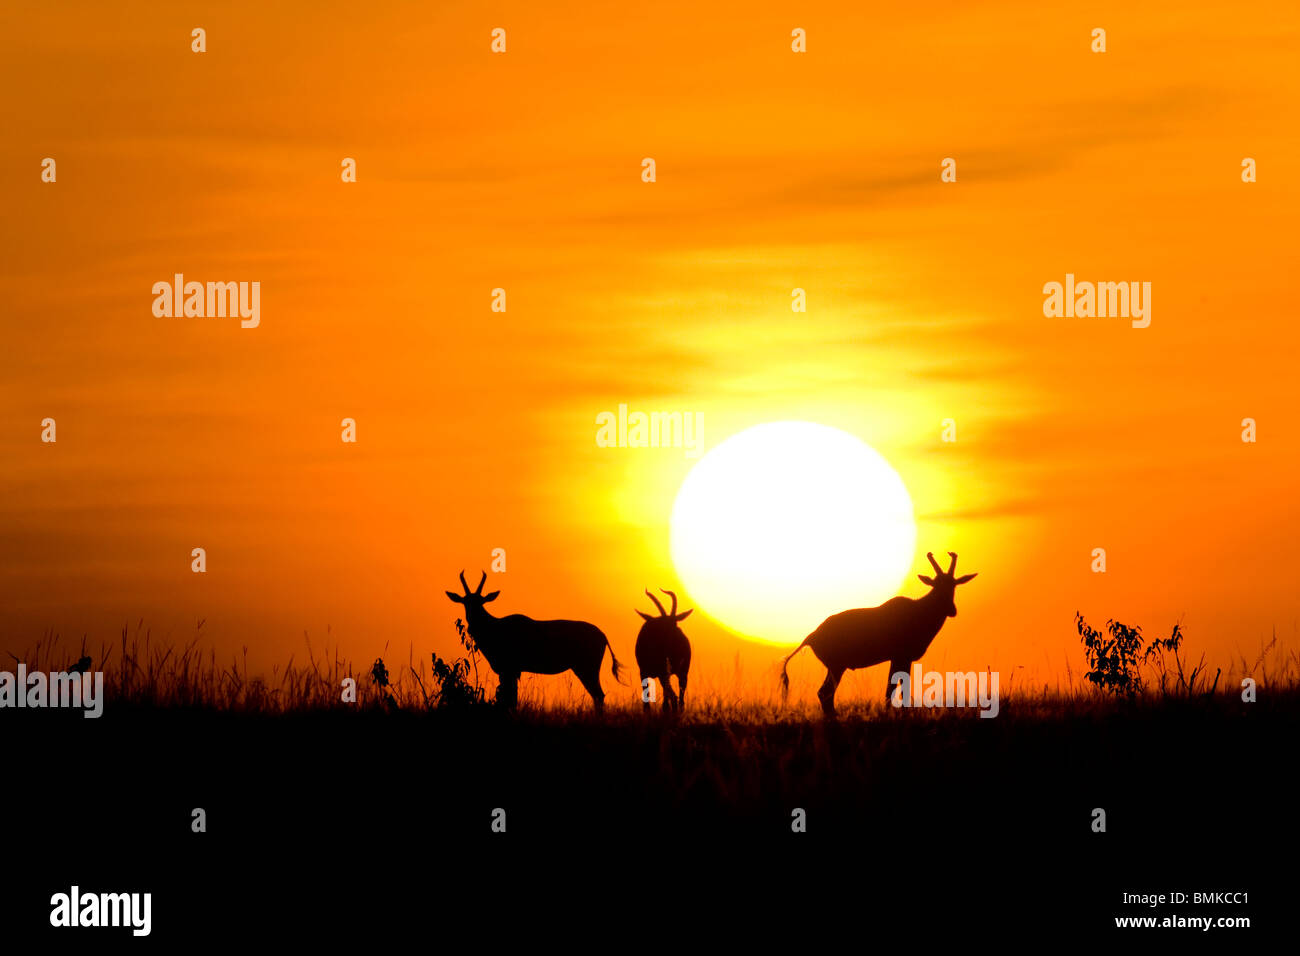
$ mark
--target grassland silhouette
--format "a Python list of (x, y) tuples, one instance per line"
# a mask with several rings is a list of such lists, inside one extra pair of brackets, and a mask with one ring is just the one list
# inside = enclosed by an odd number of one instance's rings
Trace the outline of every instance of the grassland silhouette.
[[(979, 861), (979, 870), (1032, 895), (1044, 866), (1036, 847), (1051, 847), (1054, 893), (1070, 879), (1085, 891), (1107, 875), (1204, 871), (1221, 881), (1242, 847), (1280, 839), (1292, 796), (1280, 780), (1300, 714), (1300, 659), (1274, 636), (1254, 658), (1223, 662), (1224, 681), (1179, 680), (1178, 662), (1126, 648), (1122, 659), (1131, 676), (1118, 694), (1088, 675), (1113, 670), (1090, 656), (1054, 685), (1008, 682), (995, 721), (962, 709), (895, 709), (874, 693), (842, 701), (837, 719), (828, 722), (811, 692), (783, 703), (776, 680), (693, 679), (690, 709), (645, 711), (639, 687), (611, 697), (602, 713), (592, 707), (585, 687), (551, 676), (522, 681), (513, 700), (499, 702), (483, 653), (462, 623), (450, 660), (428, 650), (354, 667), (337, 645), (318, 646), (304, 634), (305, 651), (261, 676), (249, 672), (246, 651), (223, 660), (203, 645), (203, 627), (185, 644), (155, 641), (141, 621), (110, 644), (72, 645), (49, 633), (21, 658), (31, 670), (57, 671), (88, 658), (105, 674), (105, 718), (86, 722), (73, 712), (9, 711), (7, 728), (26, 753), (63, 755), (81, 780), (108, 782), (93, 789), (34, 785), (21, 816), (38, 833), (40, 820), (111, 820), (93, 836), (100, 859), (178, 859), (194, 873), (194, 859), (211, 860), (214, 874), (249, 866), (236, 847), (283, 848), (304, 858), (387, 844), (430, 848), (430, 871), (445, 866), (495, 880), (498, 866), (537, 867), (553, 857), (655, 864), (656, 848), (673, 848), (663, 876), (682, 880), (681, 861), (724, 857), (755, 869), (791, 835), (792, 811), (807, 814), (809, 847), (874, 860)], [(199, 857), (178, 837), (193, 806), (205, 806), (213, 832), (237, 835), (237, 845)], [(493, 809), (508, 810), (510, 832), (525, 842), (479, 847)], [(774, 873), (826, 863), (791, 845), (770, 862)], [(1112, 833), (1098, 836), (1087, 825), (1094, 807), (1106, 807)], [(1247, 676), (1264, 689), (1256, 703), (1246, 704), (1236, 689)], [(343, 680), (355, 680), (355, 702), (343, 702)], [(1183, 641), (1162, 653), (1186, 661)]]
[[(347, 799), (383, 814), (388, 801), (418, 801), (423, 812), (463, 813), (465, 806), (512, 804), (575, 832), (628, 827), (653, 839), (658, 830), (733, 832), (787, 818), (791, 807), (813, 809), (840, 832), (873, 832), (873, 820), (890, 819), (932, 834), (961, 834), (966, 826), (1069, 832), (1060, 806), (1160, 802), (1168, 815), (1171, 789), (1231, 803), (1232, 776), (1205, 767), (1206, 748), (1252, 766), (1268, 765), (1289, 747), (1300, 705), (1300, 657), (1273, 637), (1253, 660), (1224, 661), (1210, 681), (1204, 659), (1190, 666), (1181, 625), (1167, 638), (1147, 642), (1139, 628), (1111, 620), (1103, 634), (1075, 616), (1084, 665), (1053, 685), (1005, 682), (998, 719), (986, 721), (961, 708), (897, 709), (877, 694), (843, 701), (836, 722), (825, 721), (825, 697), (788, 699), (786, 681), (709, 677), (692, 682), (692, 706), (683, 709), (690, 647), (678, 624), (687, 616), (674, 602), (669, 610), (653, 597), (659, 616), (640, 611), (637, 659), (643, 679), (663, 681), (663, 715), (647, 714), (642, 685), (615, 696), (602, 712), (587, 704), (607, 642), (594, 626), (561, 627), (558, 652), (526, 658), (501, 643), (498, 631), (456, 620), (458, 653), (448, 658), (411, 646), (402, 665), (381, 656), (368, 667), (354, 666), (337, 645), (319, 648), (304, 634), (305, 651), (259, 675), (249, 671), (247, 651), (219, 660), (200, 624), (184, 643), (156, 642), (142, 620), (110, 644), (70, 646), (49, 632), (20, 658), (30, 671), (100, 670), (105, 683), (105, 726), (114, 741), (136, 741), (170, 757), (160, 766), (147, 766), (138, 793), (223, 790), (242, 779), (279, 780), (290, 768), (331, 793), (341, 785), (326, 769), (354, 759), (391, 775), (420, 754), (418, 768), (405, 786), (366, 790), (362, 779), (348, 785)], [(36, 747), (66, 747), (66, 712), (9, 711), (10, 726)], [(955, 560), (918, 603), (936, 603), (933, 631), (947, 618), (956, 584)], [(240, 773), (215, 783), (212, 758), (192, 740), (207, 740), (239, 762)], [(585, 668), (575, 687), (556, 677), (524, 678), (529, 665), (553, 673), (576, 661)], [(463, 582), (458, 603), (474, 607), (497, 596)], [(116, 745), (81, 756), (108, 776)], [(1247, 678), (1265, 690), (1250, 704), (1238, 690)], [(952, 799), (955, 780), (984, 782)]]

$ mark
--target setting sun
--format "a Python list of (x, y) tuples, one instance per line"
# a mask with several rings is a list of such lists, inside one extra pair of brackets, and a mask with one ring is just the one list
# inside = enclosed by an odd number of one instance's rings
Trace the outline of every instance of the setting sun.
[(778, 644), (796, 644), (831, 611), (878, 604), (897, 593), (902, 577), (910, 569), (916, 542), (912, 503), (900, 477), (885, 459), (857, 438), (841, 430), (813, 423), (789, 421), (757, 425), (729, 438), (711, 450), (687, 475), (676, 498), (671, 519), (671, 559), (688, 591), (703, 612), (739, 634)]

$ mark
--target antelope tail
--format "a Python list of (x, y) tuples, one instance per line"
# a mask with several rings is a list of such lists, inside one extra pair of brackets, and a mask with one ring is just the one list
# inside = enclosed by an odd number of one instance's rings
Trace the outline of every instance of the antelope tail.
[(605, 640), (606, 645), (609, 649), (612, 663), (612, 672), (615, 680), (619, 683), (628, 686), (619, 676), (620, 669), (624, 666), (618, 662), (607, 636), (606, 635)]
[(789, 660), (795, 656), (805, 646), (807, 646), (809, 638), (813, 635), (810, 634), (792, 653), (784, 658), (781, 671), (781, 683), (782, 705), (786, 704), (788, 701), (789, 681), (787, 671)]

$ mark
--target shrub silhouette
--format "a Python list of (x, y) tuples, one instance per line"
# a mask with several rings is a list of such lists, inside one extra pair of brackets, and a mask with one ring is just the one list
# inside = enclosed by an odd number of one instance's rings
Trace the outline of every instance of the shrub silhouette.
[(398, 709), (398, 704), (389, 689), (390, 685), (389, 673), (382, 658), (377, 658), (372, 667), (371, 674), (372, 681), (379, 687), (384, 704), (390, 709), (394, 710)]
[(1112, 619), (1107, 622), (1109, 637), (1088, 625), (1080, 613), (1076, 611), (1076, 626), (1081, 637), (1090, 670), (1085, 675), (1087, 679), (1104, 691), (1117, 696), (1133, 697), (1141, 693), (1143, 683), (1138, 671), (1139, 657), (1143, 642), (1140, 628), (1125, 625)]
[[(431, 708), (476, 706), (486, 704), (485, 692), (480, 682), (477, 665), (478, 649), (469, 635), (463, 621), (457, 618), (456, 623), (459, 640), (468, 655), (449, 662), (440, 658), (435, 652), (431, 654), (434, 688), (432, 694), (425, 688), (417, 672), (411, 670), (424, 696), (426, 706)], [(469, 680), (472, 671), (474, 681)]]
[[(1106, 622), (1108, 636), (1089, 626), (1080, 613), (1076, 612), (1076, 626), (1081, 637), (1090, 670), (1084, 676), (1102, 690), (1117, 696), (1134, 697), (1142, 693), (1145, 683), (1139, 671), (1139, 665), (1149, 665), (1155, 671), (1162, 696), (1179, 689), (1187, 696), (1195, 692), (1204, 675), (1204, 655), (1190, 673), (1186, 673), (1180, 651), (1184, 636), (1180, 624), (1175, 624), (1169, 638), (1152, 640), (1143, 651), (1144, 639), (1140, 627), (1126, 625), (1113, 619)], [(1214, 693), (1221, 673), (1220, 669), (1207, 693)], [(1171, 655), (1176, 669), (1168, 668), (1166, 655)], [(1178, 682), (1171, 687), (1169, 680), (1170, 674), (1176, 674)]]
[(429, 704), (438, 707), (450, 706), (458, 707), (485, 703), (484, 689), (468, 681), (471, 668), (470, 662), (464, 657), (451, 662), (444, 661), (434, 652), (432, 656), (433, 679), (436, 685)]

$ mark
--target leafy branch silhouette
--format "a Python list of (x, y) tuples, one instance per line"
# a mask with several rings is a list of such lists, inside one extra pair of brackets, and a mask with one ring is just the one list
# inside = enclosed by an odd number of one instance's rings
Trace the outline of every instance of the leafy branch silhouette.
[[(443, 660), (435, 653), (431, 654), (434, 688), (431, 695), (413, 669), (412, 671), (424, 695), (426, 707), (462, 707), (486, 704), (485, 691), (480, 681), (477, 661), (480, 652), (470, 636), (463, 621), (458, 618), (455, 622), (461, 646), (466, 650), (467, 656), (450, 661)], [(470, 673), (474, 675), (471, 683)]]
[[(1127, 625), (1112, 619), (1107, 621), (1106, 634), (1088, 625), (1081, 613), (1076, 612), (1076, 626), (1082, 640), (1089, 668), (1085, 675), (1087, 679), (1103, 691), (1118, 696), (1133, 698), (1141, 694), (1146, 684), (1140, 672), (1140, 666), (1148, 666), (1155, 672), (1162, 696), (1178, 690), (1187, 695), (1196, 693), (1198, 683), (1204, 680), (1205, 663), (1203, 653), (1197, 665), (1187, 673), (1181, 651), (1184, 635), (1179, 622), (1175, 624), (1169, 638), (1153, 640), (1143, 648), (1144, 638), (1140, 627)], [(1215, 692), (1222, 668), (1216, 672), (1213, 684), (1204, 692), (1207, 696)], [(1177, 677), (1176, 683), (1169, 682), (1171, 674)], [(1173, 660), (1173, 669), (1169, 667), (1168, 658)]]

